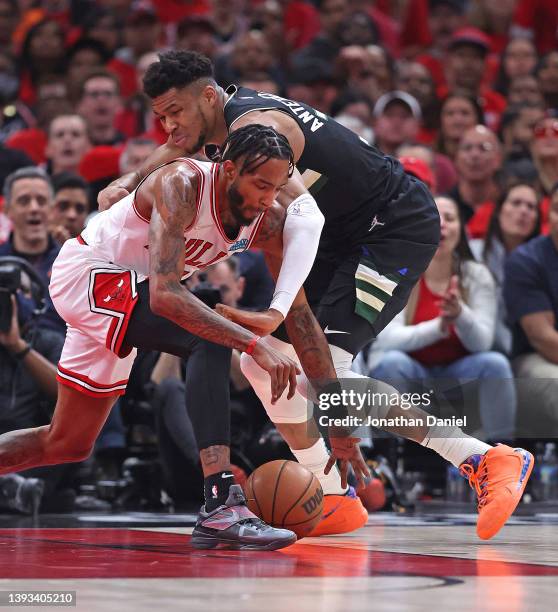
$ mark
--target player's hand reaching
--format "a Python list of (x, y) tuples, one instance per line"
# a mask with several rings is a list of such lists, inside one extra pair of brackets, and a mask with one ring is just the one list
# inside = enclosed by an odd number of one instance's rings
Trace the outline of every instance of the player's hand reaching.
[(327, 476), (338, 459), (342, 487), (347, 488), (347, 482), (349, 465), (351, 465), (357, 479), (359, 489), (365, 486), (365, 479), (372, 477), (359, 448), (360, 438), (343, 435), (344, 431), (337, 431), (330, 427), (329, 435), (329, 439), (331, 447), (331, 452), (330, 457), (324, 471)]
[(271, 383), (272, 405), (281, 397), (288, 384), (289, 388), (287, 398), (290, 399), (295, 395), (297, 382), (295, 377), (301, 372), (296, 363), (286, 356), (270, 347), (266, 346), (263, 343), (257, 342), (252, 353), (252, 357), (261, 368), (268, 372), (271, 378)]
[(217, 304), (215, 310), (225, 318), (238, 324), (260, 336), (265, 336), (270, 334), (277, 329), (283, 321), (283, 315), (278, 311), (274, 309), (270, 309), (260, 312), (246, 311), (221, 304)]
[(128, 190), (121, 186), (115, 185), (110, 185), (105, 188), (99, 192), (97, 200), (98, 201), (99, 211), (103, 211), (109, 209), (112, 205), (125, 197), (129, 194)]

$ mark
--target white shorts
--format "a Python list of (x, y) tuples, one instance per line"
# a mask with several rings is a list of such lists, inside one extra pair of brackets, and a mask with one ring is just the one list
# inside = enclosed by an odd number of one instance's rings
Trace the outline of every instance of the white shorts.
[(65, 242), (53, 265), (49, 289), (52, 300), (57, 311), (67, 324), (66, 338), (58, 366), (57, 379), (61, 383), (93, 397), (104, 397), (124, 394), (137, 349), (123, 349), (122, 344), (133, 308), (137, 302), (137, 273), (93, 258), (91, 248), (79, 237)]

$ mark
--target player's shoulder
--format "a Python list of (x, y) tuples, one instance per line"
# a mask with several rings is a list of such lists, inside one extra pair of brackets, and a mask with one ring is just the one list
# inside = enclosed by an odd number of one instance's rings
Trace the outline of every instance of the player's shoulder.
[(286, 216), (286, 209), (275, 200), (272, 205), (265, 211), (263, 218), (258, 230), (254, 245), (267, 250), (274, 250), (274, 248), (282, 245), (282, 234)]

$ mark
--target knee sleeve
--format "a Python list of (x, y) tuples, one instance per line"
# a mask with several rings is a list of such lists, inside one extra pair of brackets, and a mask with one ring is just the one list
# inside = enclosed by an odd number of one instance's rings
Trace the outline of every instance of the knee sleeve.
[[(297, 392), (292, 399), (287, 400), (287, 389), (275, 404), (271, 404), (270, 375), (258, 365), (252, 357), (243, 353), (240, 360), (241, 370), (250, 383), (263, 405), (271, 421), (275, 423), (304, 423), (311, 417), (311, 409), (308, 405), (306, 400), (300, 392), (297, 384)], [(299, 362), (294, 349), (291, 345), (270, 336), (261, 339), (261, 342), (284, 354)], [(300, 376), (300, 385), (305, 388), (305, 377)]]

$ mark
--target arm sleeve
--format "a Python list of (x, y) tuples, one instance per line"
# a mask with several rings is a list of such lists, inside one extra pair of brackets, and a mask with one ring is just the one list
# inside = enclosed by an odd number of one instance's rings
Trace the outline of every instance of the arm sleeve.
[(493, 345), (496, 321), (497, 298), (495, 284), (489, 271), (484, 265), (477, 263), (470, 263), (467, 283), (469, 292), (468, 303), (463, 303), (461, 312), (455, 323), (455, 330), (464, 347), (472, 353), (490, 350)]
[(315, 259), (321, 233), (325, 220), (313, 197), (308, 194), (303, 194), (297, 198), (289, 205), (283, 231), (283, 254), (282, 263), (270, 307), (280, 312), (285, 318), (293, 302), (309, 273)]

